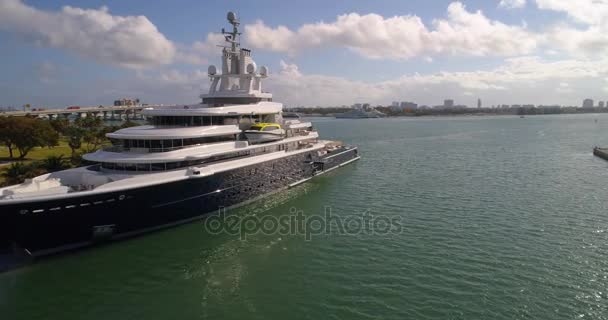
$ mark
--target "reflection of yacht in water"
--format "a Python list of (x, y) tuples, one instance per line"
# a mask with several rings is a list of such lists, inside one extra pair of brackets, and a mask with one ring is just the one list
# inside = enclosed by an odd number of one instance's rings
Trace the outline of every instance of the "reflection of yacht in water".
[(230, 12), (227, 17), (234, 29), (224, 34), (228, 45), (222, 49), (222, 73), (213, 66), (209, 66), (209, 76), (212, 82), (208, 93), (201, 95), (202, 104), (143, 109), (143, 114), (152, 120), (150, 125), (127, 128), (106, 135), (114, 145), (83, 156), (94, 165), (45, 174), (18, 185), (0, 188), (0, 245), (34, 257), (75, 248), (107, 240), (117, 239), (194, 220), (221, 207), (231, 207), (269, 193), (302, 183), (314, 177), (359, 159), (357, 148), (321, 139), (310, 123), (282, 118), (282, 103), (273, 102), (271, 93), (262, 91), (262, 80), (269, 76), (268, 67), (257, 68), (249, 50), (239, 46), (238, 19)]
[(385, 114), (381, 112), (374, 109), (368, 110), (359, 109), (355, 109), (344, 113), (338, 114), (335, 115), (336, 118), (347, 118), (351, 119), (372, 118), (381, 118), (386, 116)]

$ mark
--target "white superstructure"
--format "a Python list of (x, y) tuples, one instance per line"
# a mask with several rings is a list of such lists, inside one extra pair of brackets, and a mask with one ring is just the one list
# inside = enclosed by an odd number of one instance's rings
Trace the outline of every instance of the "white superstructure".
[[(287, 156), (305, 150), (322, 149), (324, 145), (310, 123), (297, 120), (284, 121), (282, 117), (282, 103), (272, 102), (272, 94), (263, 91), (263, 80), (269, 76), (269, 70), (266, 66), (258, 67), (252, 58), (250, 50), (239, 47), (239, 22), (233, 13), (228, 13), (228, 19), (234, 29), (228, 33), (222, 30), (228, 45), (222, 47), (222, 65), (220, 70), (212, 65), (208, 69), (211, 84), (209, 92), (200, 96), (202, 101), (196, 104), (146, 108), (142, 112), (150, 121), (149, 125), (121, 129), (106, 135), (113, 144), (95, 152), (83, 155), (84, 159), (97, 164), (84, 168), (76, 168), (44, 175), (20, 185), (0, 189), (0, 200), (12, 201), (35, 197), (64, 196), (77, 192), (92, 192), (107, 191), (140, 185), (146, 181), (151, 184), (187, 177), (193, 172), (213, 172), (225, 167), (228, 162), (231, 168), (238, 164), (251, 165), (252, 161), (267, 161), (269, 156), (273, 158)], [(262, 123), (276, 123), (282, 129), (267, 133), (272, 139), (264, 140), (255, 135), (245, 135), (253, 126)]]

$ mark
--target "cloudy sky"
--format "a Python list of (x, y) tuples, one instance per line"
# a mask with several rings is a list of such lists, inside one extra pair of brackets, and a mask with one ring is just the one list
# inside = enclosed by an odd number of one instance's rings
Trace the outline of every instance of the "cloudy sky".
[(381, 104), (404, 100), (433, 105), (440, 104), (446, 97), (474, 107), (479, 97), (485, 105), (522, 103), (580, 105), (583, 97), (608, 100), (608, 0), (565, 0), (359, 1), (218, 1), (182, 0), (165, 1), (133, 0), (58, 0), (0, 0), (0, 106), (18, 106), (29, 103), (35, 106), (106, 105), (121, 97), (138, 97), (147, 103), (192, 103), (210, 85), (206, 72), (208, 64), (219, 64), (218, 30), (228, 26), (225, 17), (227, 10), (236, 11), (242, 21), (243, 46), (251, 48), (258, 65), (269, 65), (272, 74), (265, 87), (274, 93), (275, 99), (289, 105), (328, 106), (366, 102)]

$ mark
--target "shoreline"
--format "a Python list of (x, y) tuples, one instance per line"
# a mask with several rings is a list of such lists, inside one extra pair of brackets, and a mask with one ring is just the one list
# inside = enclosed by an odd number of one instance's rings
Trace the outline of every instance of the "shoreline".
[[(481, 117), (504, 116), (520, 117), (547, 116), (572, 115), (600, 114), (608, 114), (608, 112), (581, 112), (577, 113), (554, 113), (532, 114), (525, 114), (521, 115), (517, 114), (493, 113), (467, 113), (445, 114), (435, 114), (413, 115), (388, 115), (384, 117), (372, 118), (341, 118), (344, 119), (375, 119), (398, 118), (418, 118), (441, 117)], [(298, 113), (301, 117), (314, 118), (332, 118), (336, 119), (335, 114), (322, 115), (318, 114), (312, 114)]]

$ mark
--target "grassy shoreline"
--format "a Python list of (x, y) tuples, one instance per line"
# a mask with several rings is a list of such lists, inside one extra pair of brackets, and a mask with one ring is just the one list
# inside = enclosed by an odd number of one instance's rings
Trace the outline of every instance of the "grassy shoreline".
[[(18, 158), (19, 153), (17, 150), (13, 150), (14, 158), (9, 158), (9, 153), (8, 148), (4, 146), (0, 146), (0, 171), (2, 171), (13, 163), (20, 162), (27, 165), (33, 164), (35, 162), (44, 160), (51, 156), (61, 156), (65, 159), (70, 159), (71, 155), (71, 150), (67, 142), (63, 139), (59, 141), (58, 146), (50, 147), (36, 147), (29, 152), (26, 157), (22, 159)], [(0, 174), (0, 186), (4, 186), (6, 180), (4, 176)]]
[(66, 141), (61, 140), (58, 146), (50, 147), (51, 148), (45, 147), (35, 147), (28, 153), (26, 157), (22, 159), (18, 158), (19, 153), (15, 148), (13, 151), (14, 157), (9, 159), (9, 153), (8, 148), (4, 146), (0, 147), (0, 166), (5, 166), (13, 162), (20, 162), (29, 163), (38, 160), (42, 160), (50, 156), (59, 156), (63, 155), (65, 158), (69, 158), (71, 155), (71, 149)]

